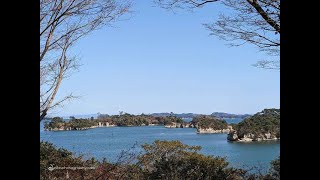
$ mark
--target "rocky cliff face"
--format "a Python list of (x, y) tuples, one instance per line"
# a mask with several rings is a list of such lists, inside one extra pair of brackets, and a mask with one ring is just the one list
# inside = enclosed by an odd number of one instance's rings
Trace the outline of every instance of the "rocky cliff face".
[(228, 135), (227, 139), (230, 141), (247, 142), (256, 141), (273, 140), (278, 140), (281, 139), (277, 137), (276, 134), (268, 132), (269, 133), (257, 134), (249, 133), (241, 135), (239, 135), (238, 136), (237, 131), (233, 130), (234, 131), (230, 131), (230, 133)]
[(198, 130), (197, 128), (197, 133), (201, 134), (212, 133), (229, 133), (230, 130), (228, 129), (216, 130), (211, 128), (203, 129), (199, 128)]
[(229, 132), (227, 139), (230, 141), (237, 141), (239, 139), (237, 134), (236, 131), (233, 131)]
[(230, 133), (228, 132), (232, 131), (232, 126), (228, 126), (228, 128), (226, 129), (218, 129), (208, 128), (204, 128), (198, 127), (197, 129), (197, 133), (202, 134), (217, 133)]
[(99, 126), (91, 126), (93, 127), (78, 128), (64, 127), (57, 128), (53, 128), (45, 129), (47, 131), (64, 131), (79, 130), (83, 130), (90, 129), (98, 127)]
[(164, 126), (167, 128), (193, 128), (194, 127), (193, 124), (189, 123), (176, 123), (174, 122), (172, 123)]

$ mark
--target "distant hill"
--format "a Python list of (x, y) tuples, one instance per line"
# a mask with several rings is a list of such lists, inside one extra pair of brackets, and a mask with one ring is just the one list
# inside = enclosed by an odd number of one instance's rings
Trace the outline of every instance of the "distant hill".
[[(210, 115), (212, 116), (220, 118), (238, 118), (243, 119), (252, 115), (248, 114), (232, 114), (221, 112), (215, 112)], [(178, 114), (174, 113), (172, 115), (182, 118), (193, 118), (204, 114), (185, 113)], [(150, 115), (157, 117), (164, 117), (169, 116), (172, 114), (170, 113), (153, 113)]]
[(232, 114), (221, 112), (215, 112), (210, 115), (213, 116), (221, 118), (239, 118), (243, 119), (248, 117), (252, 115), (248, 114)]
[[(71, 115), (74, 117), (80, 119), (84, 119), (91, 118), (92, 117), (97, 118), (98, 115), (96, 114), (85, 114), (81, 115), (77, 114), (79, 115)], [(61, 116), (64, 120), (65, 118), (65, 120), (70, 118), (70, 116)], [(51, 117), (47, 117), (47, 119), (50, 119), (54, 117), (61, 117), (59, 116), (53, 116)]]
[(178, 114), (174, 113), (170, 114), (172, 113), (154, 113), (150, 114), (151, 116), (158, 117), (164, 117), (172, 115), (180, 118), (192, 118), (200, 115), (201, 114), (188, 113), (184, 113)]

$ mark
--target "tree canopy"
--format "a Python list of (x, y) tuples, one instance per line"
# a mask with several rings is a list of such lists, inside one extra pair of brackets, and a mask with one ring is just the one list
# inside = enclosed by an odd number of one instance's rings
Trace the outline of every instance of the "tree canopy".
[(201, 116), (194, 117), (192, 121), (192, 122), (196, 127), (203, 128), (211, 128), (217, 130), (227, 129), (228, 127), (228, 125), (226, 121), (222, 119), (213, 116), (205, 115), (199, 115)]
[(255, 135), (257, 135), (265, 133), (271, 133), (275, 134), (279, 139), (280, 135), (280, 109), (276, 109), (274, 108), (272, 109), (265, 109), (262, 111), (257, 113), (252, 116), (247, 118), (233, 127), (237, 132), (238, 136), (242, 137), (244, 134), (251, 133)]

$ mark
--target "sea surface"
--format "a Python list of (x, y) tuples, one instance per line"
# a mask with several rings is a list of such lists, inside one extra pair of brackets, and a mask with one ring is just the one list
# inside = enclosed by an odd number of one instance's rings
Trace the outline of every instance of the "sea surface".
[[(44, 131), (43, 124), (42, 122), (40, 125), (40, 140), (48, 141), (51, 142), (57, 146), (65, 148), (77, 154), (83, 154), (85, 158), (94, 157), (100, 160), (104, 158), (110, 161), (115, 162), (121, 151), (131, 150), (132, 151), (138, 152), (142, 150), (140, 145), (146, 143), (151, 143), (155, 140), (179, 140), (188, 145), (197, 145), (202, 147), (200, 152), (204, 154), (225, 157), (229, 161), (231, 166), (246, 168), (257, 166), (266, 171), (270, 166), (269, 162), (278, 157), (280, 153), (280, 141), (254, 142), (249, 143), (233, 142), (227, 142), (227, 134), (197, 134), (195, 128), (166, 128), (163, 126), (151, 126), (129, 127), (104, 127), (80, 131), (60, 131), (56, 132), (48, 131)], [(237, 123), (241, 121), (241, 119), (225, 119), (229, 123)]]

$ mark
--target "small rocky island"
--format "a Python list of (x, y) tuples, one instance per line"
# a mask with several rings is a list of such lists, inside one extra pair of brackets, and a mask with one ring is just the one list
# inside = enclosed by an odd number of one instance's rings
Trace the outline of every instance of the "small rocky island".
[(214, 116), (205, 115), (201, 115), (194, 118), (193, 119), (191, 122), (197, 129), (197, 133), (201, 134), (212, 133), (228, 133), (232, 130), (232, 126), (229, 126), (227, 122), (225, 120), (218, 118)]
[(71, 117), (67, 122), (60, 117), (56, 117), (52, 118), (50, 122), (45, 122), (44, 127), (45, 131), (59, 131), (80, 130), (85, 130), (100, 127), (109, 127), (118, 126), (122, 127), (139, 126), (163, 125), (167, 127), (175, 127), (179, 124), (184, 124), (183, 120), (174, 116), (160, 117), (156, 117), (149, 115), (142, 114), (140, 115), (135, 115), (124, 113), (124, 114), (108, 116), (110, 115), (99, 115), (95, 120), (93, 117), (88, 119), (78, 119)]
[(218, 133), (228, 133), (232, 130), (232, 126), (228, 125), (226, 121), (220, 118), (210, 115), (199, 115), (195, 117), (192, 118), (194, 119), (190, 122), (184, 122), (181, 120), (177, 120), (173, 121), (172, 120), (170, 124), (165, 125), (166, 128), (195, 128), (197, 129), (197, 133), (201, 134)]
[(168, 115), (170, 116), (165, 116), (166, 118), (165, 123), (164, 121), (164, 126), (167, 128), (192, 128), (194, 127), (192, 123), (184, 122), (183, 119), (174, 115)]
[(241, 122), (238, 124), (233, 125), (233, 130), (229, 133), (227, 138), (229, 141), (248, 142), (254, 141), (273, 140), (279, 140), (280, 138), (280, 109), (276, 109), (272, 108), (274, 109), (265, 109), (262, 111), (252, 116), (245, 119)]
[(50, 122), (45, 122), (44, 127), (45, 130), (48, 131), (61, 131), (80, 130), (84, 130), (99, 127), (106, 127), (113, 126), (106, 122), (98, 122), (94, 120), (84, 119), (70, 119), (70, 121), (64, 121), (63, 118), (59, 117), (53, 117)]

